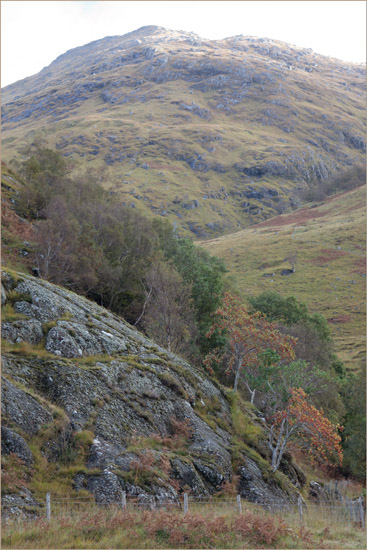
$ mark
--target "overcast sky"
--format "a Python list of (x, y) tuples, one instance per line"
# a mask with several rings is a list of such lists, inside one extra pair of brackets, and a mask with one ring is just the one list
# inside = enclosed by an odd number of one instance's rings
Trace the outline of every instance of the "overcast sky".
[(240, 1), (97, 1), (35, 1), (1, 0), (1, 83), (2, 87), (38, 72), (67, 50), (107, 36), (124, 34), (145, 25), (157, 25), (176, 30), (192, 31), (204, 38), (219, 39), (240, 34), (277, 39), (303, 47), (309, 47), (318, 53), (352, 62), (364, 62), (366, 54), (366, 2), (362, 1)]

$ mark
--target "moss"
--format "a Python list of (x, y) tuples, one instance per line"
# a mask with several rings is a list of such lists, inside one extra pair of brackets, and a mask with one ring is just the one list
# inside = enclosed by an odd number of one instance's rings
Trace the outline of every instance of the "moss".
[(92, 431), (88, 430), (84, 430), (74, 434), (74, 438), (75, 440), (82, 448), (87, 449), (93, 444), (94, 434)]
[(129, 404), (130, 406), (139, 417), (143, 418), (143, 419), (151, 424), (154, 424), (154, 420), (153, 416), (150, 412), (143, 409), (137, 404), (134, 402), (130, 401)]
[(261, 456), (257, 450), (243, 442), (242, 440), (235, 436), (232, 442), (230, 449), (232, 457), (232, 461), (237, 467), (243, 460), (243, 453), (255, 462), (259, 468), (264, 478), (264, 479), (268, 479), (271, 474), (271, 468), (269, 463), (266, 459)]
[(11, 290), (11, 291), (7, 293), (7, 299), (9, 303), (13, 304), (17, 302), (24, 301), (31, 303), (32, 303), (32, 299), (30, 295), (25, 293), (20, 293), (15, 290)]
[(166, 365), (177, 374), (185, 379), (193, 388), (197, 389), (198, 387), (198, 382), (195, 376), (191, 373), (189, 369), (186, 369), (179, 365), (171, 362), (170, 362)]
[(231, 433), (231, 427), (226, 420), (222, 417), (216, 417), (216, 422), (217, 426), (223, 430), (229, 433)]
[(44, 336), (46, 336), (51, 328), (55, 328), (53, 327), (57, 326), (57, 320), (55, 320), (43, 324), (42, 328)]
[(23, 314), (15, 312), (13, 305), (14, 304), (8, 303), (7, 303), (1, 308), (2, 314), (2, 321), (9, 322), (20, 320), (30, 320), (28, 319), (30, 318)]
[(59, 473), (64, 476), (73, 477), (78, 474), (93, 475), (100, 475), (103, 471), (99, 468), (89, 469), (84, 465), (73, 465), (66, 468), (60, 468)]
[[(13, 289), (18, 283), (20, 283), (24, 281), (24, 279), (20, 273), (8, 267), (2, 267), (2, 272), (10, 277), (10, 284)], [(4, 280), (6, 287), (7, 280)]]
[(171, 389), (177, 393), (186, 400), (188, 399), (188, 395), (186, 391), (171, 374), (167, 373), (156, 373), (156, 375), (164, 385)]
[(74, 317), (72, 313), (68, 311), (67, 311), (63, 313), (63, 315), (57, 320), (64, 321), (62, 320), (67, 321), (72, 320)]
[(238, 436), (250, 445), (257, 446), (259, 440), (264, 438), (263, 430), (255, 424), (253, 419), (240, 408), (244, 406), (238, 394), (234, 394), (232, 391), (227, 394), (227, 400), (229, 397), (232, 423), (235, 434)]
[[(107, 354), (99, 354), (97, 355), (90, 355), (78, 358), (72, 358), (71, 361), (77, 365), (77, 366), (94, 364), (99, 362), (104, 363), (108, 363), (116, 359), (112, 356)], [(95, 365), (95, 369), (101, 370), (99, 366)]]
[(166, 361), (164, 359), (160, 358), (148, 358), (150, 359), (146, 359), (150, 362), (148, 363), (159, 365), (166, 365)]
[(33, 345), (27, 342), (14, 343), (14, 344), (2, 339), (2, 349), (6, 354), (6, 352), (18, 355), (25, 356), (30, 356), (37, 357), (37, 359), (46, 358), (51, 358), (55, 359), (55, 355), (45, 350), (42, 344)]
[[(98, 415), (98, 411), (96, 408), (90, 415), (87, 422), (85, 423), (84, 428), (88, 431), (92, 428), (94, 428), (95, 422)], [(78, 433), (83, 433), (81, 432), (80, 432)], [(92, 433), (91, 431), (90, 433)]]
[(149, 346), (145, 349), (150, 352), (155, 353), (158, 355), (161, 353), (159, 352), (157, 347), (155, 346)]
[(145, 367), (146, 369), (148, 368), (143, 365), (142, 366), (139, 356), (135, 355), (124, 355), (122, 358), (123, 362), (127, 363), (130, 367), (134, 367), (143, 370)]
[(217, 424), (216, 421), (214, 419), (209, 417), (208, 414), (206, 414), (204, 410), (202, 410), (195, 408), (195, 411), (198, 416), (211, 428), (212, 428), (215, 432), (217, 428)]

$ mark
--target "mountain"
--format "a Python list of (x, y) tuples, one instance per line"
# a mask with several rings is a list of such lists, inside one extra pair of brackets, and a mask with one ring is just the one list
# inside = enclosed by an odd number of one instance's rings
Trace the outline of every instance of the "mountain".
[(302, 190), (319, 183), (344, 167), (363, 162), (365, 153), (365, 67), (361, 65), (339, 61), (280, 41), (239, 36), (218, 40), (205, 40), (194, 34), (147, 26), (122, 36), (107, 37), (66, 52), (38, 74), (8, 86), (2, 90), (2, 154), (5, 161), (19, 160), (30, 143), (39, 138), (73, 161), (74, 172), (88, 168), (99, 172), (111, 194), (119, 194), (126, 204), (149, 213), (168, 217), (184, 233), (203, 238), (229, 233), (300, 206)]
[(5, 470), (1, 489), (6, 513), (16, 514), (26, 504), (28, 514), (34, 513), (46, 492), (52, 491), (53, 498), (93, 495), (98, 504), (121, 503), (122, 491), (142, 503), (175, 502), (183, 489), (197, 496), (209, 496), (220, 491), (226, 482), (233, 482), (244, 499), (264, 505), (277, 501), (278, 506), (296, 502), (299, 489), (305, 486), (305, 476), (286, 454), (280, 470), (272, 474), (266, 438), (266, 428), (259, 412), (187, 362), (155, 344), (111, 312), (63, 288), (24, 274), (3, 270), (2, 277), (2, 454)]
[(362, 186), (356, 189), (329, 197), (323, 202), (299, 209), (291, 213), (278, 216), (233, 234), (199, 243), (211, 253), (225, 260), (231, 279), (244, 296), (255, 296), (266, 290), (278, 291), (282, 296), (294, 295), (300, 301), (305, 302), (312, 312), (322, 313), (328, 320), (338, 355), (349, 369), (358, 371), (365, 360), (366, 349), (365, 300), (366, 255), (365, 229), (366, 213), (366, 187)]

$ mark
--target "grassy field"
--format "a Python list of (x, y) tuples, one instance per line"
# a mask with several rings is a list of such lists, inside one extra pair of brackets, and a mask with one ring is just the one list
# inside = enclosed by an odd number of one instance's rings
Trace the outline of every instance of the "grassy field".
[[(339, 356), (349, 369), (358, 370), (365, 355), (365, 201), (365, 187), (330, 197), (323, 203), (317, 206), (300, 209), (292, 213), (279, 216), (236, 233), (199, 243), (211, 253), (225, 260), (229, 272), (228, 277), (243, 297), (257, 295), (266, 290), (274, 290), (285, 296), (294, 295), (298, 300), (306, 303), (312, 313), (317, 312), (322, 313), (328, 319)], [(281, 275), (282, 270), (292, 268), (289, 256), (295, 256), (295, 272), (287, 276)]]
[(60, 510), (49, 523), (45, 518), (28, 521), (13, 520), (4, 524), (2, 530), (2, 548), (85, 548), (89, 549), (110, 548), (163, 548), (236, 548), (247, 549), (262, 548), (303, 549), (307, 548), (330, 549), (354, 549), (365, 548), (365, 532), (360, 526), (334, 510), (322, 511), (317, 507), (311, 507), (304, 515), (302, 523), (296, 508), (289, 512), (270, 513), (249, 503), (243, 503), (242, 514), (232, 508), (214, 505), (197, 507), (184, 516), (182, 510), (176, 509), (149, 511), (130, 509), (122, 510), (116, 507), (103, 508), (95, 506), (88, 506), (81, 510)]

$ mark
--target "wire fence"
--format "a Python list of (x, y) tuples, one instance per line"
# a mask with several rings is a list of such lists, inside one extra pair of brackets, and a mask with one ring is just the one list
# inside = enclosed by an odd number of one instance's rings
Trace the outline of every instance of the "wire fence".
[[(120, 510), (173, 510), (180, 511), (184, 516), (188, 513), (195, 514), (210, 512), (216, 512), (232, 514), (242, 514), (244, 510), (256, 509), (278, 514), (285, 518), (297, 514), (301, 524), (315, 520), (344, 522), (365, 527), (365, 503), (363, 498), (351, 499), (345, 496), (338, 494), (336, 498), (332, 498), (313, 503), (306, 503), (300, 496), (297, 503), (285, 503), (276, 499), (268, 500), (261, 504), (251, 503), (252, 508), (249, 507), (249, 501), (242, 499), (240, 495), (233, 497), (195, 497), (185, 493), (182, 497), (174, 499), (163, 499), (152, 496), (142, 495), (135, 497), (128, 496), (123, 491), (120, 503), (115, 504)], [(47, 518), (49, 520), (71, 514), (76, 511), (98, 509), (105, 503), (97, 503), (93, 495), (85, 497), (61, 497), (47, 493), (44, 502), (19, 503), (15, 502), (1, 504), (2, 512), (9, 512), (13, 515), (20, 515), (25, 512), (30, 516)]]

